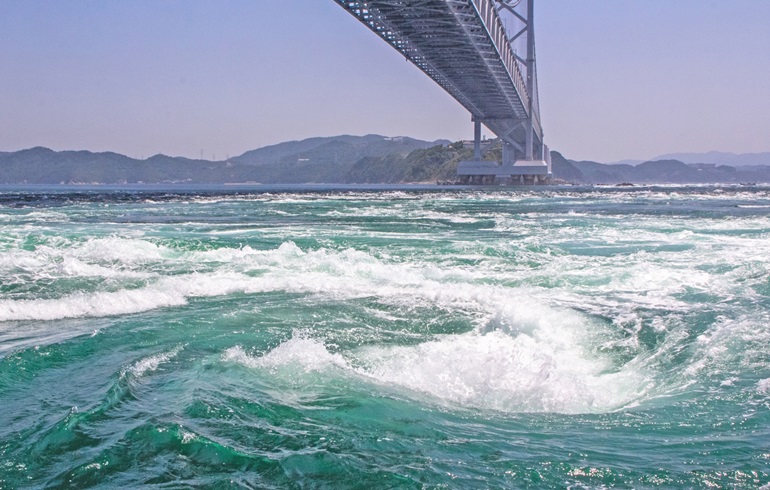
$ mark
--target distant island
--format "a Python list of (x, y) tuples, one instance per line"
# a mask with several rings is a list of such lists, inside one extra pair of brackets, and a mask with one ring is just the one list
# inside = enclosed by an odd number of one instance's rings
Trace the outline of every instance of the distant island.
[[(136, 159), (112, 152), (60, 151), (39, 147), (13, 152), (0, 152), (0, 184), (215, 184), (238, 183), (285, 184), (312, 183), (340, 183), (347, 184), (452, 182), (456, 180), (456, 168), (459, 161), (472, 159), (473, 150), (469, 142), (423, 141), (407, 137), (386, 137), (377, 135), (310, 138), (263, 147), (223, 161), (210, 161), (158, 155), (145, 159)], [(569, 160), (557, 152), (552, 152), (553, 176), (556, 182), (583, 184), (662, 184), (770, 182), (770, 154), (749, 154), (742, 160), (740, 155), (713, 152), (702, 155), (704, 162), (698, 162), (698, 154), (681, 154), (686, 163), (675, 158), (666, 158), (637, 163), (603, 164), (598, 162)], [(501, 152), (499, 142), (491, 140), (485, 143), (484, 159), (499, 160)], [(720, 163), (729, 160), (733, 165)]]

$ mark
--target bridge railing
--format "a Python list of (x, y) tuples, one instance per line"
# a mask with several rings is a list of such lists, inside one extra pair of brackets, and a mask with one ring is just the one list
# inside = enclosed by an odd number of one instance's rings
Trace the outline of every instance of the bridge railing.
[[(515, 54), (508, 39), (508, 36), (495, 4), (495, 0), (471, 0), (484, 24), (488, 34), (494, 45), (518, 93), (526, 112), (529, 112), (529, 99), (531, 95), (528, 92), (526, 83)], [(533, 127), (538, 138), (542, 140), (542, 129), (537, 103), (533, 107)]]
[(526, 85), (514, 53), (508, 40), (508, 37), (496, 7), (494, 0), (473, 0), (473, 3), (479, 16), (482, 20), (489, 35), (508, 73), (508, 74), (521, 98), (525, 110), (529, 110), (529, 96)]

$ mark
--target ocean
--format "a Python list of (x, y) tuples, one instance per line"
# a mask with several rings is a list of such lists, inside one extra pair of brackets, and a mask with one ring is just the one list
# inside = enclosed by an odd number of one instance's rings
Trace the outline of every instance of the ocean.
[(0, 488), (575, 488), (770, 488), (770, 187), (526, 187), (355, 186), (85, 187), (0, 187)]

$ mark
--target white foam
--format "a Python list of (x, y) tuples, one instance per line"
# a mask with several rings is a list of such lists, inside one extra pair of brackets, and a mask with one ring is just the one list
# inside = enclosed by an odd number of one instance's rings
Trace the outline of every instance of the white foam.
[(65, 256), (58, 264), (57, 272), (60, 276), (71, 277), (91, 277), (114, 278), (146, 278), (151, 277), (151, 273), (121, 269), (93, 264), (88, 263), (73, 257), (69, 257)]
[(96, 317), (129, 314), (147, 311), (162, 307), (177, 306), (187, 303), (184, 295), (177, 291), (171, 291), (160, 288), (152, 287), (111, 292), (77, 293), (57, 299), (13, 300), (0, 300), (0, 321), (39, 320), (52, 320), (81, 317)]
[(140, 378), (148, 372), (157, 370), (160, 365), (165, 363), (177, 356), (182, 349), (181, 345), (169, 351), (149, 356), (139, 360), (130, 366), (124, 373), (130, 373), (134, 379)]
[[(473, 333), (438, 338), (416, 346), (374, 346), (348, 352), (330, 353), (321, 340), (297, 336), (258, 358), (236, 349), (226, 354), (229, 359), (256, 367), (320, 372), (330, 367), (411, 393), (448, 403), (510, 411), (598, 412), (627, 407), (689, 384), (726, 363), (739, 364), (767, 344), (748, 335), (768, 335), (767, 322), (754, 316), (731, 322), (720, 320), (694, 343), (670, 318), (702, 310), (703, 304), (680, 298), (687, 291), (700, 291), (723, 299), (755, 297), (754, 286), (766, 280), (770, 242), (765, 235), (731, 236), (709, 234), (722, 225), (696, 220), (692, 231), (670, 234), (646, 231), (644, 222), (622, 232), (566, 227), (535, 235), (527, 224), (518, 223), (523, 239), (456, 244), (461, 256), (477, 258), (472, 266), (434, 256), (416, 259), (378, 255), (357, 250), (302, 249), (290, 241), (268, 251), (245, 247), (179, 252), (141, 237), (113, 237), (39, 247), (33, 251), (17, 249), (0, 257), (0, 275), (4, 279), (21, 271), (37, 278), (108, 277), (110, 290), (127, 278), (124, 289), (74, 293), (51, 299), (0, 299), (0, 320), (43, 320), (128, 314), (184, 304), (192, 298), (281, 291), (309, 295), (322, 300), (346, 300), (373, 297), (379, 304), (454, 310), (480, 327)], [(652, 307), (670, 313), (655, 317), (651, 325), (663, 339), (655, 353), (645, 354), (637, 336)], [(572, 243), (586, 243), (592, 240), (615, 242), (621, 251), (614, 255), (578, 255), (558, 251)], [(633, 233), (654, 245), (692, 244), (694, 248), (669, 252), (625, 252), (622, 242), (634, 243)], [(675, 373), (666, 371), (661, 360), (685, 347), (691, 350), (685, 367)], [(768, 227), (768, 221), (752, 218), (730, 226), (737, 229)], [(617, 367), (610, 356), (596, 354), (617, 349), (633, 360)], [(590, 324), (587, 316), (569, 312), (569, 307), (609, 319), (608, 325)], [(720, 373), (718, 383), (736, 373)], [(144, 286), (136, 287), (136, 277), (144, 278)]]
[(221, 296), (239, 292), (254, 293), (274, 290), (281, 287), (282, 282), (274, 283), (271, 278), (261, 277), (251, 277), (243, 274), (226, 272), (216, 272), (208, 274), (195, 273), (184, 275), (164, 277), (144, 287), (107, 292), (78, 292), (55, 299), (17, 300), (0, 300), (0, 321), (37, 320), (52, 320), (81, 317), (98, 317), (138, 313), (166, 307), (185, 305), (189, 298)]
[(301, 334), (296, 334), (292, 338), (282, 343), (262, 356), (253, 356), (246, 353), (242, 347), (236, 346), (226, 350), (222, 356), (225, 361), (238, 363), (251, 368), (261, 368), (275, 370), (281, 368), (299, 369), (306, 372), (320, 371), (332, 367), (349, 368), (348, 362), (339, 354), (331, 353), (321, 341), (306, 337)]
[[(194, 264), (211, 263), (209, 273), (196, 273), (162, 277), (145, 287), (108, 292), (78, 293), (57, 299), (20, 301), (0, 300), (0, 320), (48, 319), (125, 314), (184, 304), (188, 298), (218, 296), (241, 292), (250, 294), (271, 291), (317, 294), (340, 299), (374, 296), (384, 301), (429, 306), (470, 308), (487, 314), (502, 304), (535, 298), (566, 300), (568, 305), (572, 294), (575, 304), (586, 303), (586, 295), (581, 293), (582, 287), (549, 291), (530, 287), (513, 288), (480, 283), (491, 275), (489, 271), (470, 268), (447, 268), (418, 263), (395, 263), (376, 258), (370, 254), (352, 249), (337, 251), (322, 249), (305, 252), (291, 242), (286, 242), (276, 249), (263, 251), (245, 247), (236, 249), (228, 248), (187, 253), (175, 259), (185, 264), (178, 267), (183, 270)], [(649, 265), (627, 268), (630, 278), (620, 283), (612, 282), (600, 287), (610, 291), (622, 291), (616, 304), (624, 304), (623, 295), (633, 300), (632, 305), (639, 303), (670, 308), (676, 306), (670, 296), (672, 290), (681, 290), (682, 282), (699, 285), (708, 279), (702, 274), (659, 274), (660, 279), (644, 280), (650, 273)], [(68, 257), (59, 262), (59, 269), (73, 274), (110, 276), (112, 269), (78, 259)], [(127, 240), (141, 250), (133, 258), (150, 257), (156, 259), (164, 253), (159, 248), (142, 240)], [(544, 272), (536, 272), (570, 281), (570, 271), (558, 275), (556, 269), (570, 270), (556, 257), (552, 263), (546, 263)], [(524, 283), (531, 283), (532, 270), (523, 269), (506, 273), (508, 277)], [(152, 277), (129, 269), (117, 270), (116, 277)], [(104, 254), (101, 245), (90, 258), (115, 258)], [(651, 284), (661, 290), (660, 294), (649, 290)], [(590, 283), (586, 286), (594, 291), (598, 288)], [(103, 244), (108, 247), (115, 242), (108, 240)]]
[(142, 278), (152, 276), (150, 272), (138, 269), (148, 262), (162, 260), (167, 252), (164, 248), (144, 240), (114, 237), (87, 240), (80, 242), (53, 237), (31, 250), (18, 247), (7, 251), (0, 256), (0, 277), (6, 277), (24, 273), (27, 279), (69, 277)]
[(114, 236), (102, 238), (93, 238), (75, 247), (73, 252), (76, 257), (94, 262), (106, 263), (135, 264), (162, 260), (168, 252), (167, 248), (143, 239)]
[(618, 370), (609, 358), (599, 355), (591, 345), (585, 318), (562, 311), (547, 311), (543, 315), (525, 305), (500, 311), (486, 326), (465, 334), (441, 336), (434, 340), (410, 346), (373, 345), (342, 352), (331, 353), (322, 341), (298, 334), (261, 356), (250, 355), (239, 345), (223, 352), (223, 360), (254, 368), (284, 373), (289, 383), (296, 384), (296, 376), (321, 372), (328, 376), (345, 376), (399, 390), (406, 396), (430, 399), (440, 404), (509, 412), (543, 412), (576, 413), (604, 412), (623, 408), (644, 399), (651, 385), (643, 367), (631, 362)]
[(324, 217), (334, 218), (343, 217), (373, 217), (396, 218), (402, 221), (430, 221), (439, 222), (444, 221), (454, 223), (475, 223), (479, 221), (480, 217), (476, 215), (471, 215), (458, 212), (453, 213), (449, 212), (433, 211), (422, 209), (411, 209), (399, 204), (394, 204), (387, 207), (376, 207), (363, 209), (359, 208), (348, 208), (331, 210), (323, 214)]
[(60, 222), (66, 222), (70, 220), (70, 217), (65, 213), (49, 210), (43, 211), (33, 211), (24, 213), (24, 214), (13, 218), (16, 219), (20, 218), (28, 220), (45, 223)]
[[(712, 378), (717, 382), (726, 377), (738, 379), (740, 369), (748, 369), (754, 372), (767, 372), (768, 366), (764, 359), (770, 337), (770, 315), (765, 312), (745, 315), (734, 318), (718, 317), (713, 324), (694, 340), (691, 346), (692, 354), (682, 374), (685, 379), (696, 381)], [(759, 392), (764, 387), (770, 387), (761, 380), (757, 385)]]
[(366, 347), (354, 353), (359, 371), (380, 382), (423, 393), (452, 404), (511, 412), (548, 412), (571, 413), (604, 412), (621, 408), (644, 398), (651, 383), (640, 366), (630, 363), (619, 370), (613, 366), (610, 359), (597, 354), (590, 344), (594, 340), (589, 336), (583, 320), (578, 316), (553, 311), (542, 314), (524, 306), (499, 313), (489, 326), (467, 334), (443, 336), (436, 340), (414, 346)]
[(757, 383), (757, 392), (761, 394), (770, 394), (770, 378), (765, 379), (761, 380)]
[[(127, 314), (183, 304), (190, 298), (276, 291), (319, 295), (341, 300), (372, 296), (385, 303), (444, 308), (460, 308), (475, 315), (482, 321), (503, 304), (538, 301), (545, 305), (557, 303), (632, 322), (638, 305), (672, 311), (687, 311), (694, 307), (673, 297), (688, 288), (735, 294), (735, 281), (715, 280), (714, 275), (689, 266), (674, 270), (643, 253), (620, 257), (543, 256), (538, 251), (537, 267), (512, 267), (501, 262), (511, 260), (504, 249), (500, 259), (479, 254), (486, 262), (484, 267), (438, 266), (428, 261), (397, 262), (360, 251), (319, 249), (304, 251), (291, 241), (271, 250), (258, 250), (247, 247), (176, 253), (142, 239), (112, 237), (39, 252), (36, 256), (21, 256), (29, 270), (36, 270), (42, 277), (89, 276), (131, 280), (126, 289), (109, 292), (83, 292), (45, 300), (0, 300), (0, 320), (50, 320), (62, 318)], [(161, 276), (163, 267), (180, 271), (202, 269), (207, 272)], [(135, 278), (153, 279), (146, 287), (135, 288)], [(144, 261), (155, 261), (162, 265), (147, 272)], [(538, 288), (529, 284), (558, 282), (557, 287)], [(119, 258), (124, 261), (117, 268), (109, 263)], [(770, 252), (767, 244), (759, 246), (760, 252)], [(524, 260), (533, 259), (525, 253)], [(480, 243), (476, 247), (490, 247)]]
[(8, 275), (13, 272), (18, 271), (38, 270), (46, 266), (49, 261), (45, 257), (38, 254), (33, 254), (26, 251), (13, 250), (11, 251), (4, 251), (0, 256), (0, 273), (4, 276)]

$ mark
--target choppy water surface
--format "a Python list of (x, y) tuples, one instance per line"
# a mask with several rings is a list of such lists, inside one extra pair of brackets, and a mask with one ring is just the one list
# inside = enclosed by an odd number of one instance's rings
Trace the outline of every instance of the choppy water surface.
[(759, 188), (679, 188), (627, 189), (338, 189), (162, 191), (74, 190), (0, 191), (0, 488), (63, 487), (210, 486), (260, 488), (598, 488), (758, 488), (770, 481), (770, 190)]

